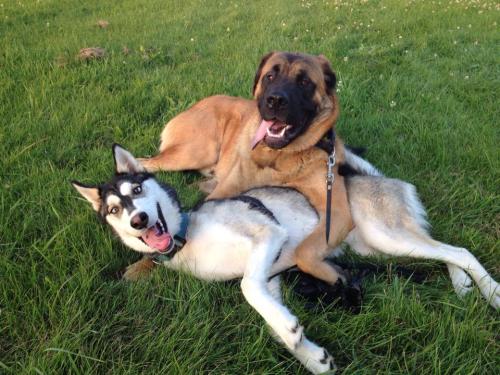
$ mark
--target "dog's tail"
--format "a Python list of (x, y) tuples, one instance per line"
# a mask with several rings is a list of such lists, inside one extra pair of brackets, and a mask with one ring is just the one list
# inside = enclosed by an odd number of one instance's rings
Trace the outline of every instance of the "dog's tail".
[(343, 176), (363, 175), (370, 176), (384, 176), (381, 172), (370, 163), (361, 157), (365, 153), (366, 149), (358, 147), (346, 146), (345, 149), (345, 162), (339, 166), (339, 173)]

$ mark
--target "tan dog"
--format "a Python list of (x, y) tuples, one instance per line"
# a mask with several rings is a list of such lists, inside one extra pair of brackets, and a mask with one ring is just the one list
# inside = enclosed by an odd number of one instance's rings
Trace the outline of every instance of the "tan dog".
[[(343, 177), (338, 174), (338, 164), (343, 161), (345, 150), (342, 142), (337, 138), (335, 144), (337, 163), (334, 168), (335, 179), (332, 196), (330, 238), (327, 245), (325, 232), (327, 153), (315, 145), (334, 127), (339, 114), (339, 105), (335, 90), (336, 78), (326, 57), (278, 52), (271, 52), (263, 58), (256, 74), (253, 90), (255, 101), (225, 96), (215, 96), (204, 99), (171, 120), (166, 126), (161, 136), (160, 152), (156, 157), (140, 160), (149, 171), (168, 170), (196, 170), (212, 176), (212, 190), (207, 199), (233, 196), (254, 187), (270, 185), (292, 187), (306, 196), (317, 211), (320, 219), (317, 227), (297, 248), (295, 253), (297, 265), (301, 270), (330, 283), (335, 283), (339, 276), (337, 270), (324, 261), (329, 249), (341, 243), (353, 227)], [(126, 278), (135, 278), (143, 271), (152, 267), (151, 262), (146, 259), (131, 266), (125, 274)]]

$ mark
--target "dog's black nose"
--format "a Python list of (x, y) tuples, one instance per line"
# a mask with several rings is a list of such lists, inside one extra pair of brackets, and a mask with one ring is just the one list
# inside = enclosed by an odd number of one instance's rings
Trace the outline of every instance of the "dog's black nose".
[(131, 220), (131, 226), (135, 229), (142, 229), (146, 227), (148, 222), (148, 215), (144, 212), (140, 212), (132, 217)]
[(286, 94), (279, 92), (274, 92), (272, 93), (266, 97), (266, 101), (267, 105), (270, 109), (278, 109), (286, 107), (288, 103), (288, 99), (286, 95)]

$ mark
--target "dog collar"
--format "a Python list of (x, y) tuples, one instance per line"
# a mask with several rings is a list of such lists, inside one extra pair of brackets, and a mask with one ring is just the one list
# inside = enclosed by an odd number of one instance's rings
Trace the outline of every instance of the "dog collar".
[(189, 214), (184, 211), (181, 215), (181, 222), (180, 229), (177, 234), (174, 235), (173, 240), (173, 245), (172, 249), (165, 253), (157, 253), (152, 255), (151, 257), (154, 263), (159, 264), (169, 261), (182, 249), (186, 242), (186, 236), (187, 230), (189, 223)]

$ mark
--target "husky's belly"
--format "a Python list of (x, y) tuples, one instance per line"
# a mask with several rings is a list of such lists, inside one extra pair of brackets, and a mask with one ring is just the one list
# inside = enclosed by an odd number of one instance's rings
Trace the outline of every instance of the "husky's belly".
[(214, 220), (194, 228), (190, 228), (188, 235), (187, 242), (183, 249), (166, 265), (173, 267), (182, 269), (200, 278), (207, 280), (227, 280), (242, 277), (252, 248), (252, 240), (246, 236), (236, 232), (226, 225)]
[(318, 217), (315, 211), (304, 196), (294, 190), (281, 188), (268, 188), (253, 189), (243, 195), (258, 199), (266, 208), (250, 205), (244, 200), (231, 200), (209, 201), (205, 203), (196, 211), (192, 213), (185, 247), (166, 265), (172, 268), (179, 268), (189, 272), (200, 278), (211, 280), (224, 280), (242, 277), (248, 262), (249, 257), (256, 247), (264, 243), (261, 233), (264, 228), (274, 230), (286, 229), (287, 240), (281, 249), (268, 249), (277, 253), (270, 275), (277, 273), (290, 267), (295, 264), (293, 253), (298, 244), (311, 232), (318, 222)]

